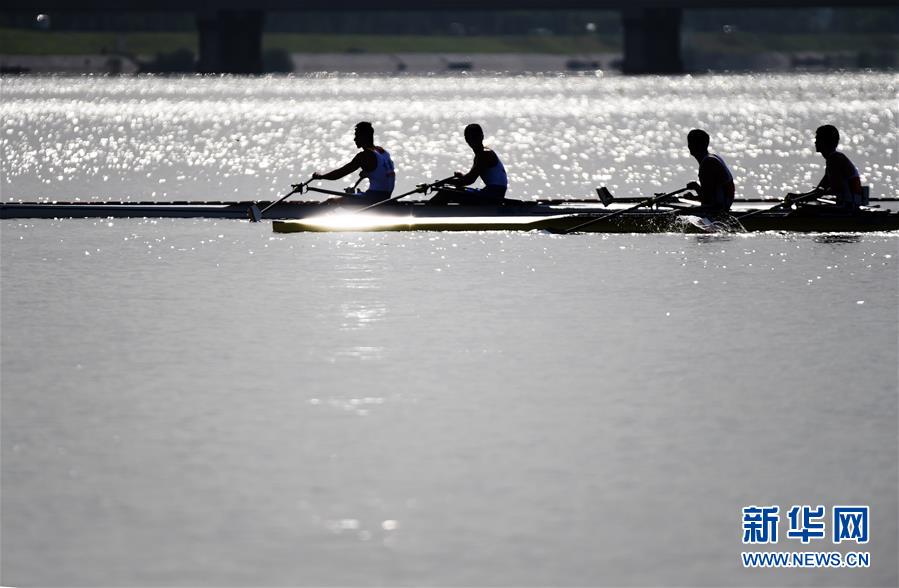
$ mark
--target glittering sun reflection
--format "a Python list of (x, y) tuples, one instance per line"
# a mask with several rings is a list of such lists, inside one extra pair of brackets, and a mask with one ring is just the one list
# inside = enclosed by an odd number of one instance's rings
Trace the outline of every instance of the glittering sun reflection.
[(346, 349), (338, 350), (333, 359), (335, 362), (342, 358), (365, 361), (377, 360), (382, 358), (384, 349), (380, 346), (362, 345), (357, 345)]
[(3, 199), (210, 200), (259, 200), (282, 195), (285, 187), (317, 169), (333, 169), (353, 155), (352, 128), (360, 119), (374, 122), (378, 142), (390, 150), (396, 165), (398, 191), (471, 164), (471, 153), (460, 136), (465, 123), (482, 123), (490, 145), (501, 154), (510, 177), (510, 197), (525, 199), (589, 195), (601, 183), (625, 196), (668, 191), (695, 179), (695, 163), (686, 151), (685, 136), (689, 129), (702, 126), (712, 135), (713, 148), (725, 157), (737, 177), (738, 197), (776, 198), (820, 180), (824, 162), (813, 148), (813, 130), (826, 121), (846, 133), (842, 145), (876, 195), (895, 195), (899, 181), (894, 73), (839, 73), (827, 74), (676, 76), (661, 78), (558, 76), (369, 76), (249, 78), (4, 77), (0, 116), (0, 157), (6, 164), (0, 183)]
[(370, 303), (354, 301), (345, 303), (341, 305), (341, 310), (343, 318), (343, 322), (340, 327), (344, 330), (358, 330), (366, 328), (375, 322), (383, 319), (387, 313), (387, 309), (385, 305), (381, 303)]

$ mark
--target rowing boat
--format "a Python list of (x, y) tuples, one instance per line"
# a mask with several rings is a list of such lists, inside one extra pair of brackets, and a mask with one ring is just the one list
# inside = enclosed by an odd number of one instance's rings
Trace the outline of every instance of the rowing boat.
[[(607, 207), (596, 200), (558, 199), (534, 201), (511, 201), (502, 205), (465, 206), (457, 205), (432, 205), (415, 201), (392, 202), (358, 214), (359, 206), (336, 205), (317, 201), (281, 202), (265, 214), (274, 220), (273, 231), (281, 233), (319, 231), (427, 231), (540, 230), (562, 232), (630, 206), (640, 199), (620, 198)], [(614, 218), (593, 223), (577, 232), (701, 232), (725, 227), (730, 230), (817, 232), (899, 231), (899, 212), (866, 206), (856, 212), (846, 212), (824, 205), (802, 206), (795, 210), (764, 211), (736, 222), (743, 214), (772, 207), (776, 200), (743, 200), (735, 203), (730, 215), (719, 220), (693, 217), (688, 210), (669, 205), (625, 211)], [(94, 202), (0, 203), (0, 218), (140, 218), (145, 217), (245, 219), (252, 204), (264, 207), (267, 203), (241, 202)], [(896, 199), (872, 199), (872, 202), (889, 202), (895, 205)]]
[(608, 233), (653, 233), (674, 232), (699, 233), (724, 231), (733, 232), (785, 231), (792, 232), (866, 232), (899, 231), (899, 212), (871, 209), (848, 212), (832, 210), (824, 206), (809, 206), (793, 211), (760, 212), (741, 221), (738, 215), (728, 215), (718, 218), (697, 217), (678, 210), (661, 208), (628, 211), (607, 220), (608, 211), (598, 212), (594, 211), (544, 215), (417, 215), (408, 211), (401, 213), (326, 214), (298, 220), (273, 220), (273, 230), (277, 233), (312, 232), (389, 231), (524, 231), (540, 230), (554, 233), (581, 232)]

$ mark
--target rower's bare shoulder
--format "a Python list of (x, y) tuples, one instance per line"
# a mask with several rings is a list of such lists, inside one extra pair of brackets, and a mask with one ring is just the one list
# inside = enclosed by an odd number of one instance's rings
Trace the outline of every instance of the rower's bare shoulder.
[(485, 167), (492, 167), (498, 164), (499, 159), (495, 152), (492, 149), (486, 148), (476, 156), (476, 163), (480, 163)]
[(372, 151), (365, 149), (356, 154), (353, 160), (358, 166), (365, 170), (369, 171), (377, 166), (377, 157)]

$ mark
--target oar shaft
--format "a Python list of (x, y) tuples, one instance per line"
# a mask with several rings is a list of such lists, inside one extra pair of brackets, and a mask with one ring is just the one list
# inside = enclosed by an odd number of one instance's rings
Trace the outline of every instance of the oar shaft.
[(562, 234), (567, 234), (597, 223), (608, 220), (623, 214), (671, 197), (688, 190), (686, 187), (670, 193), (652, 197), (641, 202), (631, 207), (609, 213), (599, 217), (585, 222), (565, 230)]
[(343, 197), (344, 196), (352, 195), (356, 194), (355, 190), (361, 181), (366, 178), (363, 176), (358, 179), (352, 187), (342, 191), (330, 190), (322, 188), (314, 187), (308, 187), (307, 191), (309, 191), (331, 195), (339, 196)]
[(356, 193), (350, 192), (345, 192), (315, 187), (308, 187), (307, 191), (343, 197), (348, 196), (352, 197)]
[(297, 191), (295, 188), (294, 190), (285, 195), (276, 201), (270, 204), (261, 210), (259, 214), (263, 214), (270, 209), (276, 205), (280, 203), (286, 199), (290, 196), (296, 193)]
[(260, 211), (260, 214), (264, 214), (268, 210), (285, 200), (292, 195), (300, 191), (314, 179), (310, 177), (310, 179), (303, 183), (298, 185), (290, 192), (286, 194), (278, 200), (270, 204)]
[(413, 190), (385, 200), (377, 202), (356, 211), (353, 213), (360, 213), (389, 202), (395, 201), (418, 192), (423, 192), (429, 188), (446, 182), (453, 179), (454, 175), (449, 177), (423, 186), (417, 187)]
[(796, 203), (805, 201), (813, 198), (817, 198), (821, 193), (818, 189), (811, 190), (813, 191), (798, 195), (794, 198), (766, 209), (757, 210), (735, 217), (739, 220), (757, 215), (766, 212), (770, 212), (789, 206)]

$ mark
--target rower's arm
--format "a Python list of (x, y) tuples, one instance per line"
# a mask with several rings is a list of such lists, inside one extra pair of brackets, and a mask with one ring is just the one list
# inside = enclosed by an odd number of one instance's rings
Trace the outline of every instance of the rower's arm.
[(485, 170), (497, 164), (497, 157), (490, 151), (483, 151), (476, 154), (471, 170), (469, 172), (454, 180), (453, 183), (458, 186), (467, 186), (475, 182), (482, 174)]
[(861, 180), (855, 167), (847, 157), (839, 152), (830, 156), (826, 162), (825, 171), (825, 175), (816, 187), (826, 193), (835, 193), (836, 190), (841, 190), (844, 183), (851, 194), (860, 195), (862, 194)]
[(359, 153), (347, 164), (339, 168), (323, 174), (315, 173), (313, 175), (313, 179), (336, 180), (344, 177), (363, 167), (363, 157), (364, 153)]
[(456, 177), (450, 182), (457, 186), (467, 186), (475, 182), (475, 180), (479, 177), (478, 168), (476, 164), (472, 166), (470, 171), (465, 174)]

